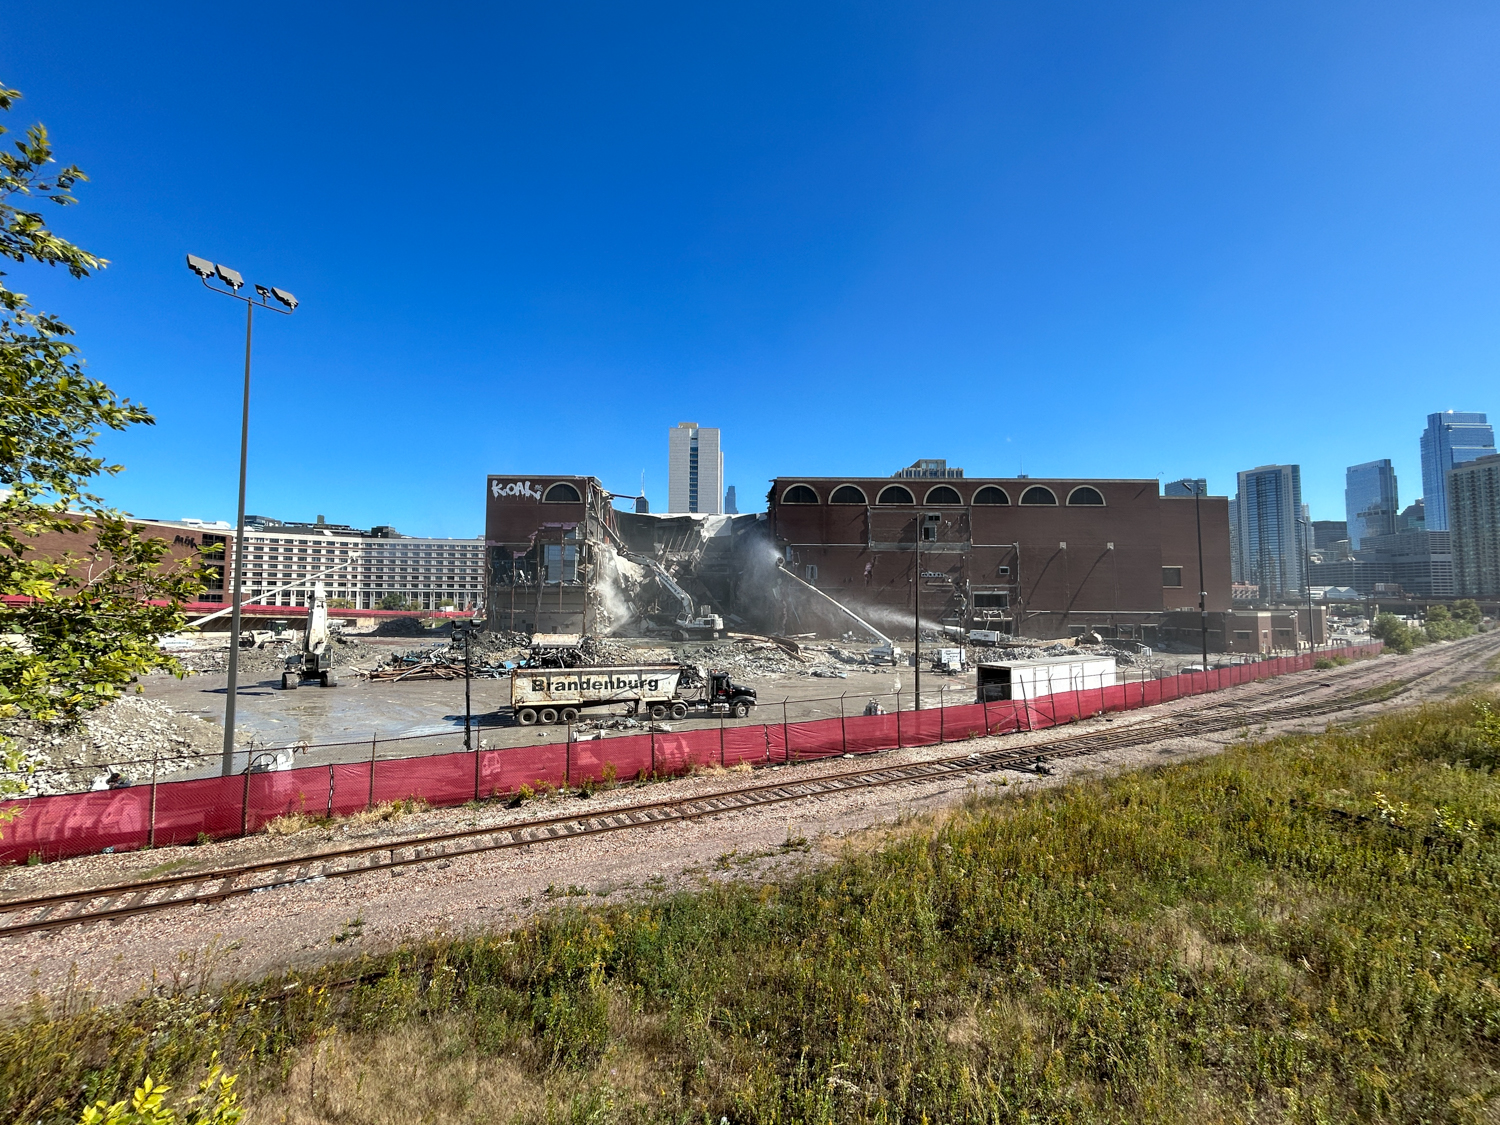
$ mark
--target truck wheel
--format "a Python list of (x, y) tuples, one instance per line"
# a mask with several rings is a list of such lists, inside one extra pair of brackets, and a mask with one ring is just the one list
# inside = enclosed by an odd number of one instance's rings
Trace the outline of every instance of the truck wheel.
[(287, 672), (282, 675), (281, 686), (283, 690), (294, 690), (298, 687), (299, 679), (299, 674)]
[(331, 671), (322, 674), (320, 678), (321, 686), (325, 688), (332, 688), (338, 686), (337, 674)]
[(740, 700), (733, 705), (733, 716), (737, 718), (744, 718), (748, 716), (749, 712), (749, 704)]
[(686, 703), (678, 702), (672, 705), (671, 710), (671, 715), (674, 720), (681, 720), (687, 718), (688, 710)]
[(553, 724), (557, 722), (558, 714), (556, 709), (552, 708), (543, 708), (539, 713), (539, 722), (545, 725)]
[(534, 725), (537, 721), (538, 716), (536, 709), (529, 707), (524, 707), (515, 713), (517, 721), (522, 725)]
[(651, 706), (650, 711), (651, 719), (659, 721), (665, 719), (668, 714), (668, 709), (666, 705), (658, 703)]
[(560, 710), (559, 716), (562, 722), (568, 724), (574, 723), (578, 720), (580, 712), (578, 708), (574, 707), (566, 707)]

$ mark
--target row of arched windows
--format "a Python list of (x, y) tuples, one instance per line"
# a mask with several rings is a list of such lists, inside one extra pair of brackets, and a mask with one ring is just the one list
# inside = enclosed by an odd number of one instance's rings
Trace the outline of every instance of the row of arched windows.
[[(916, 505), (916, 500), (911, 490), (903, 484), (890, 484), (881, 489), (875, 501), (877, 505)], [(1020, 494), (1019, 504), (1023, 506), (1058, 506), (1057, 494), (1047, 486), (1031, 485)], [(962, 506), (964, 501), (956, 489), (948, 485), (937, 485), (927, 491), (923, 503), (932, 506)], [(833, 490), (828, 503), (839, 505), (869, 505), (865, 491), (854, 484), (843, 484)], [(1105, 506), (1105, 501), (1101, 493), (1090, 485), (1075, 486), (1068, 494), (1066, 502), (1067, 506)], [(977, 490), (971, 502), (975, 505), (1003, 506), (1011, 504), (1010, 495), (1002, 488), (989, 484)], [(816, 490), (805, 484), (795, 484), (782, 493), (781, 502), (785, 504), (818, 504), (819, 500)]]

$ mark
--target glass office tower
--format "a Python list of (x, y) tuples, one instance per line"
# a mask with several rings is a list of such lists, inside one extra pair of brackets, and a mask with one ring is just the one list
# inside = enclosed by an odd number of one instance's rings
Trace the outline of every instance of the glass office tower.
[(1446, 486), (1446, 472), (1457, 465), (1496, 453), (1493, 430), (1484, 413), (1448, 411), (1429, 415), (1427, 427), (1421, 437), (1421, 451), (1426, 530), (1448, 530), (1448, 500)]
[(1300, 489), (1300, 467), (1295, 465), (1272, 465), (1239, 472), (1235, 510), (1239, 567), (1242, 581), (1259, 585), (1261, 599), (1269, 601), (1298, 599), (1304, 592), (1304, 546), (1303, 507)]
[(1345, 491), (1347, 530), (1351, 550), (1359, 550), (1362, 540), (1370, 537), (1394, 534), (1399, 510), (1396, 476), (1390, 459), (1381, 459), (1346, 468), (1346, 487)]

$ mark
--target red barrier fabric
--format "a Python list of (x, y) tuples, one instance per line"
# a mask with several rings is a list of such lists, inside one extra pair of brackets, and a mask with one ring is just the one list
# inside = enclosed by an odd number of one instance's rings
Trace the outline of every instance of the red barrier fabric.
[[(456, 752), (259, 774), (158, 783), (117, 790), (25, 799), (1, 804), (20, 815), (0, 828), (0, 863), (24, 862), (33, 855), (49, 860), (96, 852), (185, 843), (202, 837), (223, 838), (259, 830), (276, 817), (291, 813), (347, 815), (376, 803), (417, 797), (434, 805), (459, 805), (478, 794), (487, 797), (527, 787), (576, 785), (603, 780), (609, 772), (621, 780), (650, 775), (671, 777), (701, 766), (768, 765), (794, 760), (956, 741), (987, 732), (997, 734), (1050, 727), (1103, 712), (1132, 709), (1311, 668), (1318, 656), (1307, 654), (1134, 683), (1065, 692), (1028, 701), (971, 704), (882, 715), (736, 725), (464, 753)], [(1320, 656), (1378, 655), (1382, 646), (1368, 645), (1328, 651)]]

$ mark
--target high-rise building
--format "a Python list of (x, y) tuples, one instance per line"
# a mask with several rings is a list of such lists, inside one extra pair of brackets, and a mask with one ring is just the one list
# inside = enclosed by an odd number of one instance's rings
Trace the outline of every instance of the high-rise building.
[(1317, 550), (1334, 550), (1341, 541), (1346, 541), (1350, 538), (1347, 521), (1317, 520), (1311, 523), (1313, 534), (1312, 549)]
[(1404, 509), (1397, 518), (1397, 531), (1418, 531), (1425, 530), (1425, 501), (1420, 497)]
[(734, 485), (729, 485), (725, 492), (723, 512), (726, 514), (738, 514), (736, 494), (736, 489)]
[(1391, 460), (1383, 459), (1347, 467), (1345, 495), (1347, 534), (1352, 549), (1358, 550), (1364, 538), (1395, 534), (1399, 509), (1397, 480)]
[(1191, 497), (1195, 495), (1207, 496), (1207, 485), (1206, 478), (1183, 478), (1164, 484), (1163, 491), (1164, 496), (1182, 496)]
[(723, 480), (723, 465), (719, 429), (703, 427), (694, 422), (684, 422), (669, 431), (669, 468), (668, 513), (722, 514)]
[[(1500, 594), (1500, 455), (1491, 454), (1456, 465), (1447, 472), (1449, 531), (1456, 593), (1461, 596), (1495, 597)], [(1433, 513), (1429, 497), (1429, 522)]]
[(1493, 430), (1484, 413), (1448, 411), (1429, 415), (1426, 428), (1421, 437), (1421, 453), (1426, 520), (1425, 530), (1448, 530), (1449, 505), (1446, 490), (1446, 473), (1455, 466), (1496, 453)]
[(1304, 547), (1303, 508), (1300, 486), (1300, 467), (1295, 465), (1272, 465), (1239, 472), (1235, 510), (1241, 581), (1260, 586), (1260, 598), (1269, 601), (1299, 598), (1304, 590)]

